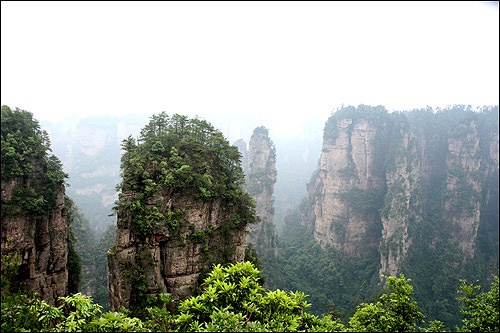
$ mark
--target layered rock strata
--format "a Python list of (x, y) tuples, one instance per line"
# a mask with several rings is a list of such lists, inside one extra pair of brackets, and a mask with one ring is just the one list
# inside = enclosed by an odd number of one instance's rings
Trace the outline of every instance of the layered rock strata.
[(153, 116), (150, 122), (142, 131), (137, 144), (131, 136), (123, 142), (124, 152), (122, 158), (122, 183), (118, 186), (121, 191), (115, 210), (118, 218), (116, 244), (108, 253), (109, 281), (112, 310), (117, 311), (123, 306), (136, 313), (155, 300), (159, 293), (169, 293), (174, 301), (173, 306), (195, 293), (214, 264), (224, 264), (244, 261), (246, 244), (245, 240), (246, 224), (255, 222), (255, 209), (253, 200), (242, 188), (244, 177), (240, 164), (241, 156), (236, 147), (229, 145), (223, 135), (208, 123), (197, 118), (191, 119), (181, 115), (169, 115), (163, 112)]
[[(312, 195), (317, 198), (313, 204), (314, 234), (315, 239), (322, 245), (331, 245), (348, 255), (360, 255), (374, 249), (378, 246), (380, 220), (376, 211), (377, 207), (372, 207), (368, 202), (364, 208), (362, 200), (370, 193), (376, 193), (384, 188), (384, 180), (377, 172), (378, 161), (376, 157), (376, 140), (379, 129), (372, 125), (365, 119), (354, 120), (347, 118), (337, 120), (335, 125), (338, 132), (337, 137), (325, 139), (320, 160), (317, 186), (314, 186)], [(352, 197), (358, 195), (363, 198)]]

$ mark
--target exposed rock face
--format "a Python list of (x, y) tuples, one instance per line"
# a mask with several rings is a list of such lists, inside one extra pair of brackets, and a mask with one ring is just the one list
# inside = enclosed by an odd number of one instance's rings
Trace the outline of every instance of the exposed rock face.
[[(55, 207), (53, 211), (42, 216), (17, 215), (13, 216), (2, 215), (1, 221), (2, 241), (2, 252), (11, 253), (17, 253), (21, 260), (20, 262), (18, 282), (25, 283), (26, 291), (36, 293), (51, 305), (56, 305), (59, 297), (68, 295), (68, 271), (67, 267), (70, 238), (70, 232), (64, 200), (64, 187), (62, 184), (57, 190)], [(13, 178), (8, 182), (2, 181), (2, 192), (1, 196), (2, 202), (6, 202), (12, 197), (13, 191), (29, 186), (20, 178)]]
[(481, 162), (479, 151), (479, 137), (477, 129), (477, 122), (473, 120), (469, 122), (460, 124), (455, 131), (467, 134), (457, 137), (452, 137), (448, 138), (448, 154), (446, 160), (446, 164), (448, 168), (446, 182), (446, 194), (444, 200), (444, 219), (454, 227), (451, 227), (453, 238), (457, 240), (460, 248), (467, 257), (474, 257), (474, 249), (480, 217), (481, 199), (481, 191), (482, 187), (480, 173)]
[(74, 264), (77, 257), (71, 244), (69, 220), (65, 203), (65, 179), (67, 175), (63, 172), (61, 164), (57, 157), (49, 153), (50, 145), (48, 133), (41, 130), (38, 123), (31, 112), (18, 109), (12, 109), (4, 105), (1, 110), (2, 121), (1, 132), (2, 155), (1, 162), (1, 234), (2, 262), (5, 255), (18, 258), (13, 262), (20, 265), (15, 276), (9, 276), (7, 285), (14, 291), (38, 293), (41, 298), (53, 306), (58, 302), (58, 297), (67, 296), (69, 292), (76, 292), (78, 269)]
[(254, 130), (250, 140), (248, 156), (248, 171), (247, 182), (249, 194), (256, 200), (256, 214), (261, 219), (260, 223), (248, 225), (247, 229), (250, 233), (247, 236), (247, 242), (254, 244), (256, 249), (259, 254), (270, 252), (277, 256), (277, 233), (273, 222), (274, 216), (274, 204), (273, 193), (277, 175), (276, 168), (276, 157), (274, 145), (268, 135), (268, 130), (263, 127), (259, 127)]
[[(168, 228), (164, 228), (144, 239), (138, 239), (130, 229), (130, 216), (122, 215), (119, 211), (116, 246), (108, 252), (109, 276), (111, 307), (112, 311), (118, 311), (121, 306), (129, 307), (137, 296), (137, 284), (144, 283), (147, 290), (146, 294), (155, 296), (159, 293), (171, 293), (174, 301), (182, 300), (192, 295), (197, 286), (200, 274), (210, 268), (211, 262), (243, 262), (245, 253), (245, 225), (230, 232), (225, 231), (222, 222), (232, 214), (221, 206), (220, 201), (213, 203), (204, 202), (185, 196), (164, 197), (158, 194), (150, 204), (159, 207), (171, 209), (184, 208), (184, 221), (175, 233), (170, 232)], [(137, 194), (131, 193), (124, 193), (123, 200)]]
[(240, 155), (236, 147), (230, 145), (221, 133), (204, 120), (192, 119), (179, 115), (170, 116), (164, 112), (153, 116), (149, 124), (143, 129), (138, 143), (130, 136), (124, 143), (124, 153), (122, 157), (122, 182), (119, 187), (121, 191), (116, 209), (118, 215), (116, 244), (108, 253), (109, 281), (112, 311), (117, 311), (122, 305), (132, 311), (143, 311), (149, 298), (160, 293), (170, 293), (175, 305), (195, 292), (214, 264), (224, 264), (244, 261), (246, 244), (245, 240), (246, 224), (255, 222), (255, 209), (253, 199), (243, 190), (244, 176), (240, 164)]
[[(402, 261), (405, 257), (411, 244), (412, 240), (409, 235), (408, 228), (411, 222), (415, 224), (420, 223), (420, 216), (418, 208), (415, 203), (415, 198), (413, 194), (418, 186), (421, 177), (420, 173), (421, 169), (418, 158), (411, 158), (411, 156), (418, 156), (417, 147), (414, 143), (420, 140), (408, 131), (407, 123), (396, 128), (396, 133), (390, 133), (393, 135), (398, 135), (398, 149), (400, 153), (394, 157), (394, 164), (390, 167), (386, 167), (386, 184), (387, 192), (385, 196), (385, 209), (381, 211), (382, 232), (380, 240), (380, 259), (381, 267), (378, 275), (396, 276), (400, 270)], [(411, 149), (412, 154), (408, 153)]]
[(378, 244), (380, 219), (373, 209), (362, 207), (358, 208), (351, 205), (352, 201), (347, 198), (349, 194), (360, 193), (361, 195), (367, 191), (376, 191), (384, 188), (384, 180), (377, 172), (378, 162), (376, 158), (376, 139), (379, 129), (372, 125), (365, 119), (354, 120), (347, 118), (337, 120), (336, 125), (338, 133), (338, 137), (325, 139), (321, 156), (317, 184), (312, 190), (317, 197), (322, 199), (314, 201), (314, 237), (321, 245), (332, 245), (349, 256), (362, 254), (377, 248)]
[[(438, 116), (431, 112), (415, 112), (408, 116), (404, 113), (391, 114), (362, 105), (361, 109), (349, 108), (333, 115), (327, 123), (319, 169), (308, 185), (308, 203), (303, 210), (303, 223), (314, 230), (314, 237), (323, 247), (332, 246), (348, 256), (365, 256), (373, 251), (380, 251), (380, 274), (393, 275), (399, 274), (403, 262), (415, 241), (414, 237), (431, 224), (443, 223), (441, 229), (447, 242), (458, 245), (465, 261), (474, 257), (480, 227), (482, 207), (487, 203), (491, 205), (489, 194), (498, 182), (498, 128), (488, 126), (482, 115), (462, 110), (462, 118), (443, 113), (447, 120), (441, 122), (445, 128), (433, 127)], [(425, 235), (429, 247), (433, 247), (435, 235)], [(433, 214), (430, 218), (428, 212), (432, 205)], [(424, 220), (427, 226), (420, 227)]]

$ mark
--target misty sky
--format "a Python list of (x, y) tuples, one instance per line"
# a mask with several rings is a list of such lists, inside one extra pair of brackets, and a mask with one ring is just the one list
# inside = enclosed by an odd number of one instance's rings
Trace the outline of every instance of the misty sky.
[(55, 121), (72, 116), (100, 114), (158, 113), (164, 111), (209, 119), (213, 116), (235, 119), (252, 116), (259, 118), (264, 125), (282, 126), (283, 132), (292, 133), (309, 119), (326, 120), (332, 111), (342, 104), (384, 105), (390, 110), (456, 104), (488, 105), (499, 104), (499, 16), (497, 3), (456, 2), (217, 2), (13, 2), (1, 1), (1, 103), (33, 112), (37, 119)]

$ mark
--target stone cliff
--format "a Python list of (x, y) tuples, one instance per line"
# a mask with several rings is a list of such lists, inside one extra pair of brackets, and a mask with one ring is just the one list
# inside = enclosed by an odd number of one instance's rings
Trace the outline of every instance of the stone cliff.
[(377, 250), (380, 254), (380, 274), (395, 275), (401, 271), (402, 264), (417, 238), (422, 244), (424, 236), (428, 247), (432, 248), (437, 234), (429, 232), (439, 224), (443, 226), (438, 230), (449, 244), (456, 244), (463, 257), (463, 262), (474, 257), (477, 246), (478, 231), (484, 222), (481, 216), (482, 206), (489, 201), (487, 183), (498, 181), (498, 128), (487, 124), (485, 112), (479, 113), (464, 109), (435, 112), (427, 110), (389, 114), (381, 107), (374, 108), (361, 105), (357, 108), (351, 107), (343, 108), (331, 116), (325, 127), (323, 147), (318, 171), (308, 185), (308, 205), (302, 210), (303, 218), (302, 223), (313, 229), (315, 238), (323, 247), (332, 246), (346, 255), (362, 257)]
[(69, 292), (74, 292), (78, 281), (73, 281), (74, 272), (68, 269), (69, 254), (72, 249), (67, 208), (65, 204), (65, 193), (64, 178), (68, 176), (62, 171), (59, 160), (54, 156), (49, 156), (47, 152), (49, 148), (48, 135), (40, 130), (38, 123), (29, 112), (17, 109), (13, 110), (3, 105), (2, 110), (2, 121), (1, 200), (2, 204), (1, 225), (1, 237), (2, 255), (15, 256), (20, 264), (13, 288), (24, 286), (26, 291), (36, 293), (51, 305), (58, 304), (58, 297), (67, 296)]
[(277, 233), (273, 222), (274, 216), (274, 204), (273, 193), (277, 175), (276, 168), (276, 155), (274, 146), (268, 134), (268, 130), (263, 127), (259, 127), (254, 130), (249, 143), (248, 160), (247, 187), (248, 193), (256, 200), (256, 214), (260, 218), (260, 222), (256, 224), (252, 224), (248, 226), (247, 242), (253, 244), (259, 255), (270, 252), (277, 256)]
[[(158, 194), (149, 204), (159, 207), (160, 211), (183, 211), (182, 221), (179, 227), (174, 231), (166, 227), (159, 229), (144, 239), (135, 235), (130, 227), (131, 216), (119, 210), (116, 244), (109, 252), (108, 256), (110, 293), (111, 297), (111, 310), (118, 311), (121, 306), (129, 307), (137, 302), (138, 292), (137, 287), (142, 283), (147, 295), (154, 296), (160, 293), (170, 293), (174, 301), (182, 300), (192, 295), (200, 282), (200, 274), (205, 273), (212, 263), (219, 262), (242, 262), (245, 254), (245, 226), (230, 230), (222, 222), (230, 218), (231, 214), (223, 208), (220, 201), (212, 203), (202, 202), (188, 196), (176, 195), (166, 197)], [(137, 194), (131, 193), (123, 193), (122, 201)]]
[(444, 199), (444, 218), (450, 224), (452, 237), (457, 241), (460, 248), (466, 257), (473, 257), (475, 244), (479, 225), (481, 209), (481, 198), (482, 184), (481, 165), (482, 161), (479, 149), (479, 137), (476, 120), (472, 120), (459, 124), (451, 134), (447, 141), (448, 145), (448, 153), (446, 157), (447, 174), (446, 175), (446, 193)]
[(424, 142), (422, 137), (411, 132), (407, 119), (392, 121), (392, 126), (388, 134), (392, 139), (393, 144), (388, 149), (385, 166), (386, 190), (384, 197), (384, 205), (380, 213), (382, 228), (379, 249), (381, 266), (379, 274), (394, 276), (400, 271), (402, 261), (405, 257), (412, 242), (408, 229), (411, 224), (415, 225), (421, 222), (421, 210), (415, 194), (422, 179), (422, 160), (421, 149)]
[(319, 169), (319, 186), (316, 190), (322, 199), (315, 202), (314, 206), (315, 224), (314, 236), (321, 245), (331, 245), (349, 255), (359, 255), (377, 247), (377, 229), (380, 222), (376, 213), (369, 205), (365, 207), (358, 205), (368, 193), (374, 193), (384, 187), (383, 180), (376, 172), (375, 140), (378, 129), (365, 120), (339, 119), (336, 124), (339, 136), (324, 140)]
[(177, 115), (171, 117), (163, 113), (153, 117), (150, 123), (143, 130), (138, 144), (130, 137), (123, 145), (125, 152), (122, 158), (122, 178), (120, 198), (116, 209), (118, 221), (116, 243), (108, 253), (109, 283), (112, 310), (117, 311), (122, 305), (134, 311), (141, 311), (150, 298), (162, 293), (171, 293), (174, 304), (194, 294), (213, 264), (243, 261), (245, 256), (245, 235), (247, 224), (255, 222), (254, 202), (241, 187), (243, 183), (240, 155), (236, 147), (230, 145), (219, 132), (206, 122)]
[[(68, 271), (67, 267), (70, 242), (70, 231), (64, 203), (64, 189), (62, 185), (57, 191), (57, 197), (54, 211), (41, 216), (20, 215), (14, 216), (6, 216), (2, 213), (2, 249), (8, 249), (6, 253), (12, 252), (17, 254), (21, 260), (18, 275), (18, 283), (25, 283), (27, 291), (37, 293), (50, 304), (54, 305), (59, 297), (68, 295)], [(14, 179), (5, 184), (2, 180), (2, 202), (7, 201), (12, 198), (12, 192), (21, 188), (22, 181)]]
[(362, 118), (356, 119), (345, 117), (331, 120), (332, 135), (325, 135), (317, 178), (309, 186), (309, 196), (316, 198), (312, 204), (313, 206), (308, 219), (314, 222), (314, 237), (322, 246), (331, 245), (349, 256), (354, 255), (358, 256), (377, 249), (380, 231), (380, 218), (377, 212), (379, 204), (376, 199), (377, 194), (385, 190), (384, 175), (380, 171), (381, 163), (378, 155), (379, 145), (382, 128), (374, 125), (367, 119)]

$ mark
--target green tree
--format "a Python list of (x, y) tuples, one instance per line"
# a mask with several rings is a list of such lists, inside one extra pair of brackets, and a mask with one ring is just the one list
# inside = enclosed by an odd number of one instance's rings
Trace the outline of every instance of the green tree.
[(2, 215), (18, 215), (29, 214), (35, 216), (41, 216), (54, 210), (58, 192), (68, 176), (62, 169), (62, 164), (56, 156), (50, 154), (50, 141), (47, 132), (40, 129), (40, 125), (31, 112), (18, 109), (13, 110), (4, 105), (1, 109), (1, 170), (2, 186), (13, 179), (17, 179), (20, 185), (12, 189), (12, 194), (6, 201), (2, 195)]
[(483, 332), (496, 332), (500, 331), (499, 309), (500, 308), (499, 299), (499, 280), (498, 276), (495, 276), (495, 281), (493, 282), (489, 291), (484, 293), (479, 293), (480, 286), (476, 285), (473, 283), (469, 285), (465, 280), (461, 280), (460, 292), (465, 296), (456, 298), (464, 304), (460, 312), (465, 315), (463, 322), (463, 326), (459, 329), (460, 331)]
[(365, 332), (414, 332), (417, 328), (414, 322), (423, 320), (423, 315), (412, 297), (413, 287), (407, 283), (412, 280), (406, 280), (403, 274), (400, 278), (392, 277), (387, 277), (387, 291), (380, 298), (378, 302), (369, 304), (363, 303), (357, 307), (359, 308), (349, 322), (351, 327), (356, 331)]
[(281, 331), (316, 330), (339, 331), (343, 330), (343, 325), (333, 320), (328, 316), (321, 318), (308, 314), (303, 310), (310, 305), (303, 299), (307, 296), (300, 292), (287, 292), (279, 290), (264, 292), (264, 288), (259, 283), (260, 272), (249, 262), (231, 264), (226, 267), (215, 265), (212, 271), (204, 281), (202, 294), (183, 301), (179, 306), (179, 314), (176, 320), (181, 330), (196, 331)]
[[(358, 310), (350, 320), (350, 328), (346, 328), (343, 324), (332, 319), (330, 315), (320, 318), (302, 311), (310, 305), (303, 299), (307, 296), (300, 292), (266, 291), (259, 284), (259, 272), (249, 261), (226, 266), (216, 265), (205, 280), (203, 293), (182, 302), (176, 314), (167, 311), (165, 305), (171, 302), (170, 294), (159, 294), (156, 300), (149, 301), (157, 305), (144, 308), (148, 314), (144, 320), (129, 316), (131, 312), (123, 308), (121, 312), (107, 312), (101, 315), (101, 307), (93, 302), (91, 297), (79, 293), (60, 298), (63, 304), (58, 307), (52, 306), (35, 296), (30, 298), (25, 294), (2, 292), (1, 330), (5, 331), (78, 332), (152, 332), (179, 331), (214, 332), (246, 331), (272, 332), (294, 331), (329, 332), (342, 331), (412, 332), (416, 330), (426, 332), (443, 332), (443, 324), (438, 321), (432, 321), (427, 328), (416, 327), (415, 322), (422, 320), (423, 316), (416, 304), (412, 299), (412, 288), (403, 275), (399, 278), (389, 277), (387, 283), (387, 289), (378, 302), (360, 305)], [(467, 296), (459, 299), (465, 304), (462, 312), (473, 319), (464, 319), (464, 325), (459, 331), (498, 331), (498, 276), (487, 293), (478, 294), (479, 287), (462, 282), (461, 292)], [(18, 263), (14, 257), (2, 255), (2, 282), (13, 278), (8, 272), (14, 270)]]
[[(220, 200), (224, 210), (232, 212), (231, 217), (224, 222), (230, 224), (229, 229), (249, 223), (255, 222), (254, 201), (242, 188), (244, 176), (241, 166), (241, 156), (236, 146), (231, 146), (221, 133), (206, 121), (197, 118), (191, 119), (175, 113), (172, 117), (163, 112), (152, 117), (148, 125), (144, 127), (137, 142), (131, 137), (123, 141), (122, 146), (124, 153), (121, 160), (122, 180), (117, 189), (121, 191), (120, 198), (115, 210), (119, 215), (130, 217), (132, 231), (138, 236), (144, 237), (154, 232), (161, 221), (166, 221), (170, 230), (176, 230), (182, 218), (174, 208), (170, 211), (159, 211), (157, 207), (151, 207), (147, 203), (153, 196), (161, 191), (165, 196), (173, 196), (177, 194), (190, 195), (199, 200), (210, 201)], [(134, 196), (124, 196), (124, 194), (133, 192)]]

